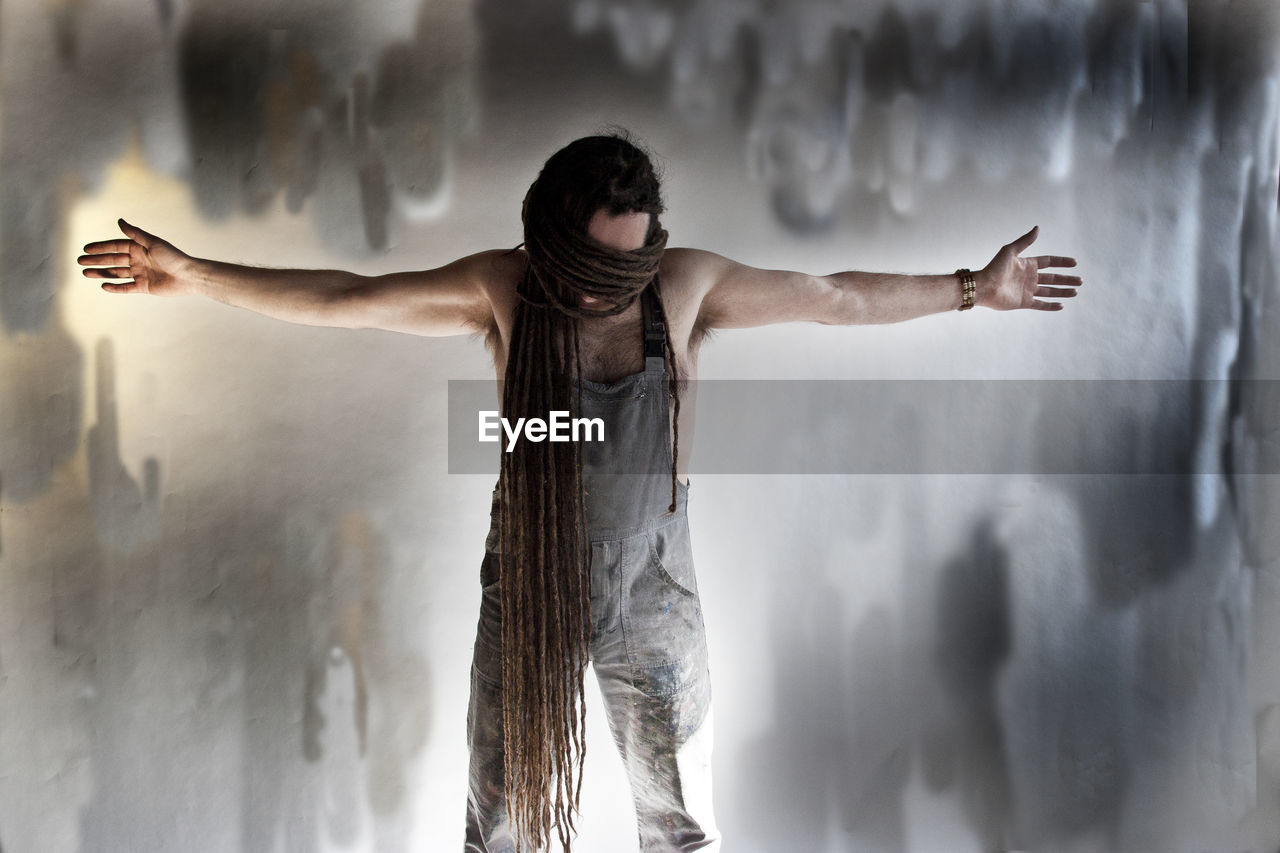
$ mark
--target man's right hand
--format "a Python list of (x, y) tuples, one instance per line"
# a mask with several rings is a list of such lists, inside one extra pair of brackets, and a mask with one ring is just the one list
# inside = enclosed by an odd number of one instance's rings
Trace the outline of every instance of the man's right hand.
[(78, 258), (78, 263), (86, 267), (82, 272), (86, 278), (123, 280), (102, 283), (102, 289), (112, 293), (143, 293), (157, 295), (172, 295), (182, 292), (181, 285), (193, 259), (169, 243), (120, 219), (118, 225), (128, 239), (105, 240), (88, 244), (84, 247), (85, 254)]

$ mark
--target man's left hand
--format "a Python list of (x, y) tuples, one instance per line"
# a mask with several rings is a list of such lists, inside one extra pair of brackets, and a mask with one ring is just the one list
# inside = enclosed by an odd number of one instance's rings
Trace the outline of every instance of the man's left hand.
[(1025, 257), (1019, 257), (1036, 239), (1039, 230), (1037, 226), (1016, 240), (1002, 247), (989, 264), (975, 275), (975, 304), (999, 310), (1030, 309), (1053, 311), (1063, 309), (1063, 303), (1043, 301), (1047, 299), (1062, 299), (1074, 297), (1083, 280), (1078, 276), (1044, 272), (1046, 268), (1076, 266), (1076, 259), (1069, 257), (1048, 255)]

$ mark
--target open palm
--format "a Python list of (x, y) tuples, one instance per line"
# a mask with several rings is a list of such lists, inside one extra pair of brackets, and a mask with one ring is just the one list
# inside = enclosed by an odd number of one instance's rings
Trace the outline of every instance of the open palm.
[(1035, 240), (1038, 234), (1038, 225), (1013, 242), (1002, 247), (993, 259), (979, 274), (984, 292), (978, 295), (979, 304), (998, 310), (1028, 309), (1045, 310), (1061, 310), (1064, 304), (1060, 302), (1046, 302), (1044, 298), (1057, 299), (1074, 297), (1082, 281), (1078, 276), (1044, 272), (1042, 270), (1052, 267), (1075, 267), (1075, 258), (1048, 255), (1027, 257), (1019, 257)]
[(121, 280), (102, 283), (102, 289), (114, 293), (140, 293), (158, 295), (169, 295), (177, 292), (179, 279), (192, 259), (166, 241), (140, 229), (120, 219), (117, 223), (127, 239), (115, 239), (89, 243), (84, 248), (85, 254), (78, 258), (78, 263), (85, 267), (82, 273), (86, 278)]

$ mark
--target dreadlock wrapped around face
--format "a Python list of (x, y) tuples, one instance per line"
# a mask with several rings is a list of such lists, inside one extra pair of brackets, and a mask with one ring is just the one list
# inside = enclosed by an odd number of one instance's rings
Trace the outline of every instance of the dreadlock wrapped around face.
[[(584, 678), (590, 638), (590, 579), (581, 450), (577, 442), (519, 442), (503, 456), (500, 473), (500, 571), (505, 790), (509, 817), (517, 841), (540, 850), (550, 843), (553, 825), (565, 852), (569, 853), (580, 796), (585, 749)], [(622, 313), (651, 285), (660, 296), (657, 271), (668, 236), (656, 220), (662, 205), (655, 195), (652, 200), (586, 200), (575, 214), (562, 203), (563, 189), (546, 180), (553, 158), (530, 190), (524, 205), (524, 235), (529, 264), (521, 280), (502, 392), (502, 413), (507, 419), (544, 417), (553, 409), (581, 413), (581, 391), (573, 380), (581, 376), (578, 320)], [(615, 214), (636, 210), (652, 214), (646, 245), (634, 251), (618, 251), (587, 236), (585, 219), (601, 207)], [(580, 308), (580, 295), (594, 296), (608, 306), (595, 311)], [(668, 331), (669, 370), (673, 394), (676, 380)], [(672, 507), (675, 502), (675, 467), (673, 462)], [(616, 197), (616, 188), (603, 188)]]

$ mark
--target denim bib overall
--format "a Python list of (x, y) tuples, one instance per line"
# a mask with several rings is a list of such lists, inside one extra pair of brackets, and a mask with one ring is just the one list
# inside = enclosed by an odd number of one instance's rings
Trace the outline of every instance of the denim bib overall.
[[(614, 739), (630, 780), (642, 851), (717, 851), (720, 843), (712, 814), (710, 775), (712, 715), (706, 639), (694, 572), (686, 511), (688, 487), (678, 482), (676, 512), (669, 512), (671, 488), (670, 409), (663, 320), (651, 288), (642, 293), (646, 370), (611, 383), (581, 380), (583, 416), (604, 420), (606, 442), (582, 442), (587, 529), (590, 546), (590, 656)], [(482, 600), (473, 660), (468, 725), (470, 764), (465, 851), (513, 851), (503, 790), (501, 623), (499, 582), (499, 496), (495, 488), (491, 526), (481, 570)]]

